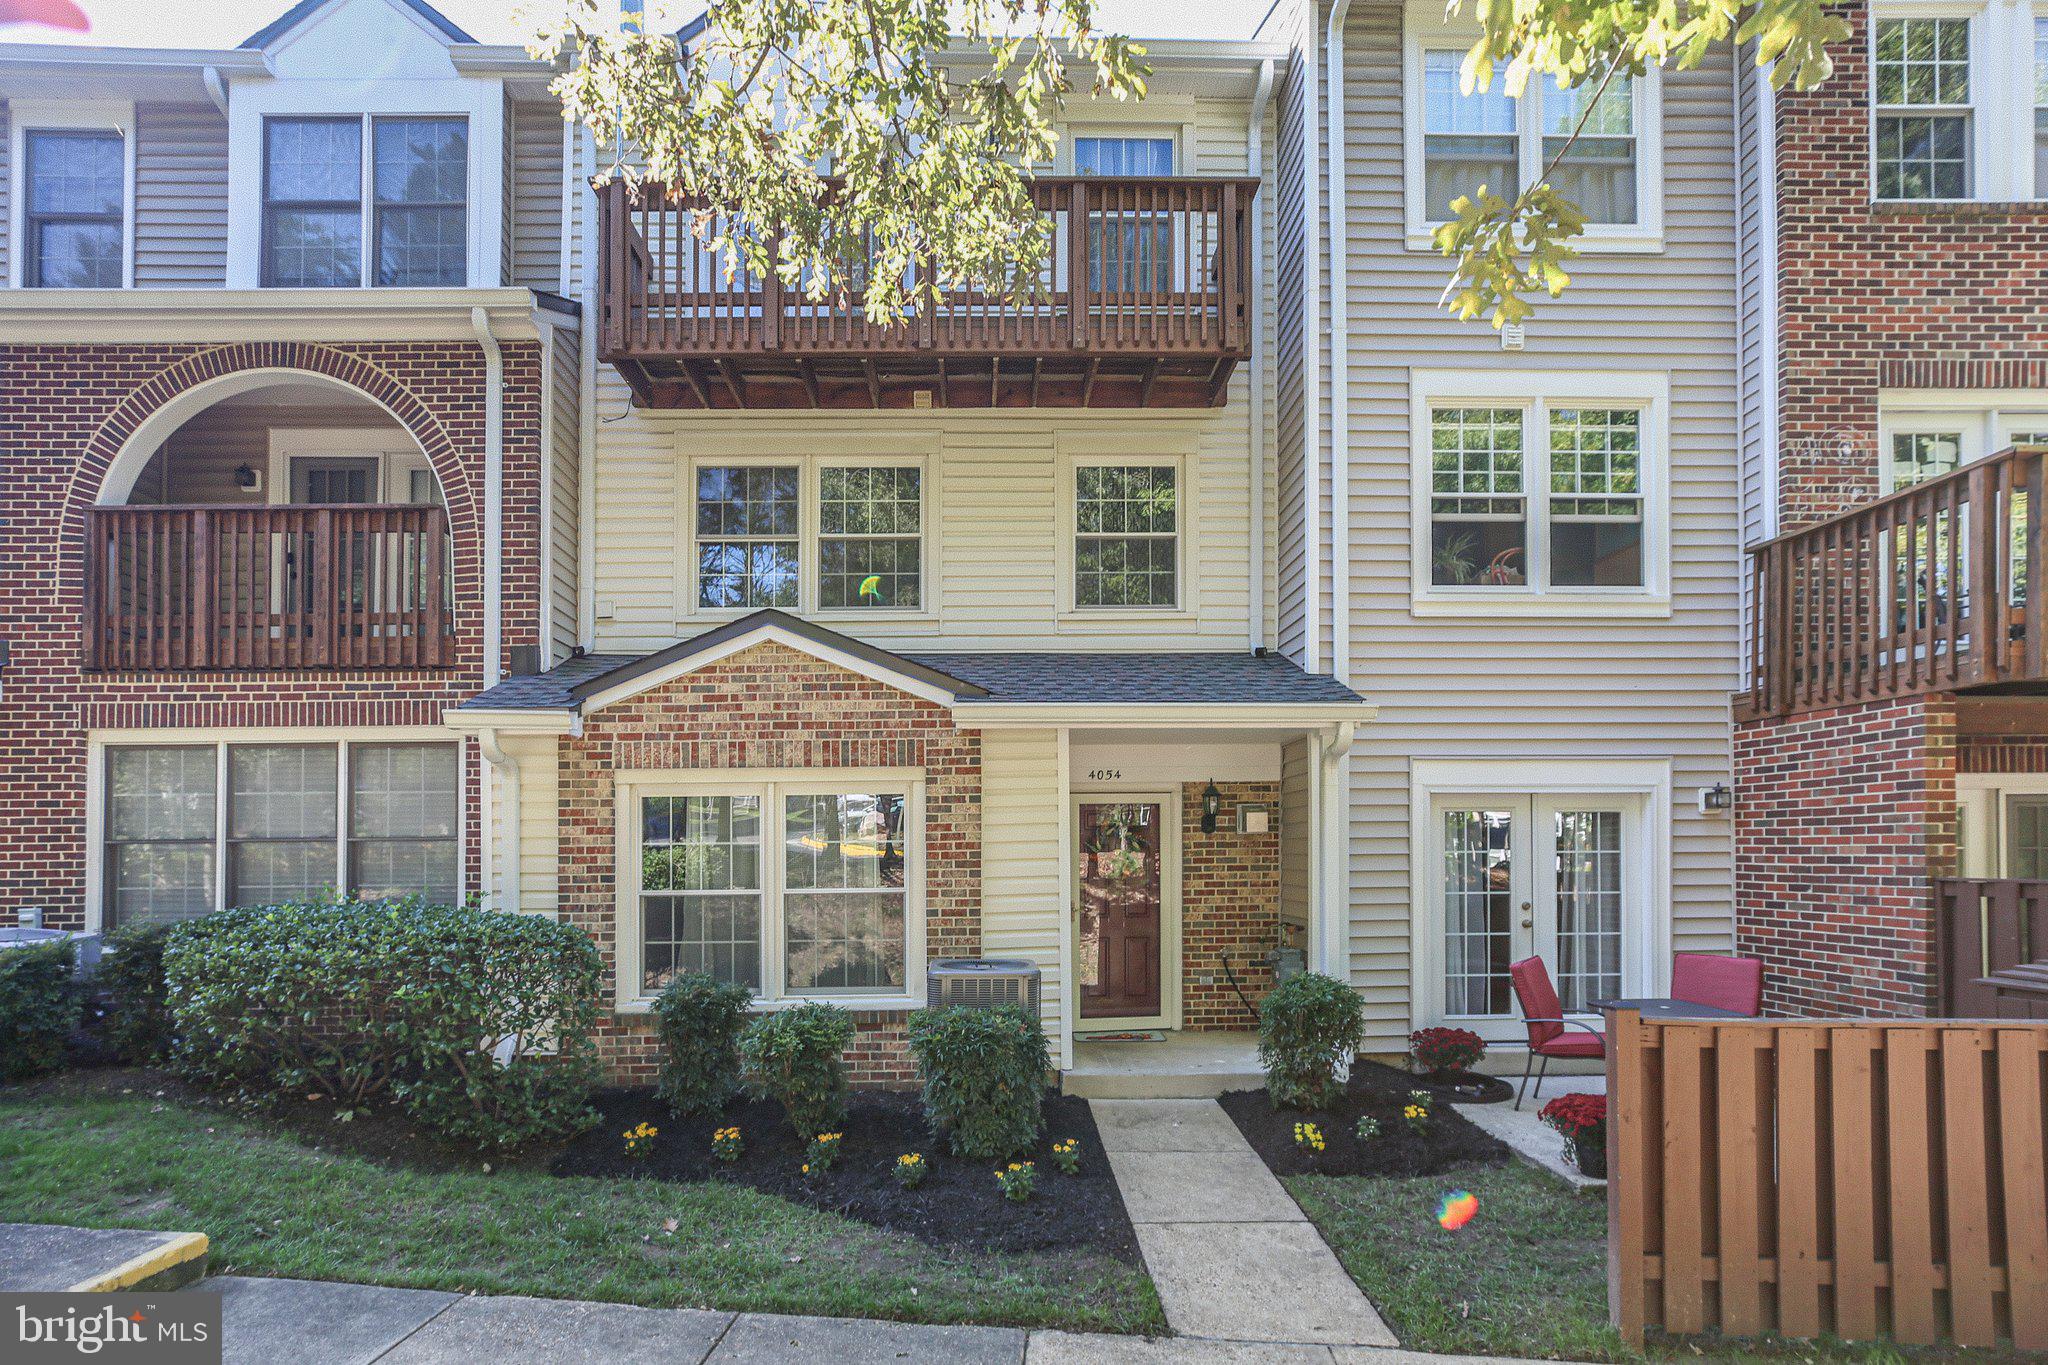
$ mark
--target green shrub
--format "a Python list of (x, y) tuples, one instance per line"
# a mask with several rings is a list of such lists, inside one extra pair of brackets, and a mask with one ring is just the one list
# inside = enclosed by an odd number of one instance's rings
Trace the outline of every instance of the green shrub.
[(174, 1029), (165, 989), (163, 959), (167, 939), (179, 925), (172, 923), (143, 923), (122, 927), (109, 934), (94, 980), (110, 997), (110, 1011), (102, 1027), (105, 1039), (126, 1061), (142, 1066), (165, 1061), (170, 1055)]
[(1259, 1059), (1266, 1073), (1269, 1096), (1276, 1107), (1321, 1108), (1335, 1097), (1337, 1067), (1351, 1059), (1363, 1039), (1363, 1012), (1360, 997), (1348, 984), (1327, 976), (1307, 972), (1289, 979), (1269, 993), (1260, 1008)]
[(1051, 1064), (1046, 1039), (1038, 1018), (1021, 1005), (987, 1009), (954, 1006), (915, 1012), (909, 1021), (909, 1048), (922, 1073), (924, 1108), (935, 1129), (945, 1134), (953, 1154), (976, 1159), (1005, 1159), (1034, 1145), (1042, 1131), (1041, 1102)]
[(684, 974), (672, 978), (653, 1002), (656, 1034), (663, 1050), (656, 1085), (658, 1097), (681, 1117), (709, 1117), (718, 1114), (740, 1087), (739, 1037), (746, 1024), (751, 995), (744, 986), (720, 982), (704, 974)]
[(74, 949), (69, 941), (59, 940), (0, 952), (0, 1082), (20, 1080), (60, 1068), (64, 1063), (67, 1042), (80, 1017), (82, 1004), (73, 979)]
[(593, 1118), (585, 1101), (597, 1074), (591, 1035), (596, 1023), (602, 961), (587, 935), (540, 917), (432, 905), (410, 898), (380, 903), (296, 904), (229, 910), (188, 924), (170, 938), (163, 956), (181, 1066), (201, 1080), (278, 1097), (320, 1092), (351, 1112), (384, 1101), (401, 1102), (416, 1125), (446, 1140), (506, 1148), (575, 1131)]
[(852, 1015), (831, 1004), (810, 1003), (766, 1014), (752, 1021), (741, 1035), (739, 1046), (745, 1084), (755, 1095), (780, 1101), (797, 1133), (807, 1141), (823, 1132), (837, 1130), (845, 1115), (848, 1087), (842, 1052), (856, 1034)]

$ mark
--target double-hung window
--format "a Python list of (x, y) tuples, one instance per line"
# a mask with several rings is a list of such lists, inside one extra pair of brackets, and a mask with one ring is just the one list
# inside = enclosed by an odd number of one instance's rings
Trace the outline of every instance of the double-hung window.
[(103, 926), (194, 918), (227, 906), (274, 904), (346, 894), (378, 899), (416, 893), (444, 905), (460, 897), (460, 786), (458, 749), (448, 742), (218, 742), (194, 745), (110, 745), (104, 749), (100, 897)]
[(263, 283), (279, 287), (347, 287), (369, 282), (382, 286), (460, 286), (467, 282), (468, 125), (462, 116), (270, 116), (263, 121)]
[(701, 462), (692, 469), (694, 500), (691, 516), (693, 610), (745, 612), (762, 608), (853, 613), (923, 610), (929, 603), (923, 559), (928, 502), (925, 467), (921, 461), (884, 458), (805, 461)]
[(1656, 250), (1662, 223), (1658, 80), (1655, 73), (1633, 78), (1623, 74), (1604, 81), (1597, 74), (1569, 89), (1550, 76), (1533, 78), (1518, 98), (1507, 94), (1505, 67), (1497, 65), (1485, 87), (1463, 88), (1463, 65), (1471, 37), (1422, 18), (1418, 10), (1409, 20), (1406, 128), (1406, 231), (1410, 248), (1430, 248), (1432, 227), (1454, 218), (1452, 203), (1482, 190), (1510, 201), (1531, 185), (1546, 181), (1585, 210), (1589, 226), (1577, 244), (1591, 250)]
[[(1134, 197), (1128, 204), (1113, 204), (1092, 213), (1089, 228), (1089, 286), (1092, 291), (1116, 293), (1170, 291), (1174, 285), (1174, 222), (1171, 214), (1146, 211)], [(1074, 138), (1074, 172), (1079, 175), (1107, 177), (1164, 177), (1174, 175), (1174, 137), (1093, 135)]]
[(1970, 20), (1962, 17), (1880, 18), (1875, 25), (1873, 75), (1876, 145), (1875, 150), (1876, 194), (1881, 199), (1964, 199), (1973, 195)]
[(664, 775), (621, 775), (620, 821), (628, 855), (621, 883), (622, 942), (633, 956), (623, 962), (619, 988), (622, 1003), (653, 997), (674, 974), (699, 973), (742, 985), (764, 1000), (810, 997), (905, 998), (921, 964), (922, 781), (915, 773), (779, 774), (759, 780), (739, 771), (717, 780), (669, 782)]
[(23, 132), (23, 286), (67, 288), (118, 288), (124, 283), (127, 156), (122, 134), (110, 130), (29, 128)]
[(1483, 609), (1488, 602), (1546, 603), (1559, 610), (1669, 608), (1665, 588), (1665, 382), (1662, 376), (1583, 377), (1417, 373), (1414, 404), (1416, 521), (1428, 530), (1416, 538), (1415, 609)]
[(1081, 462), (1073, 470), (1073, 602), (1077, 609), (1106, 608), (1177, 609), (1180, 601), (1180, 546), (1182, 517), (1178, 466), (1170, 462)]

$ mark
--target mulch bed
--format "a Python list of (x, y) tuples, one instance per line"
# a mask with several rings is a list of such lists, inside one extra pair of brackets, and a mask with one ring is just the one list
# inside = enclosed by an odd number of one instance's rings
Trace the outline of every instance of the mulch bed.
[[(1511, 1149), (1461, 1116), (1451, 1099), (1462, 1099), (1451, 1085), (1437, 1083), (1374, 1062), (1355, 1062), (1343, 1097), (1330, 1109), (1307, 1111), (1275, 1108), (1265, 1088), (1225, 1093), (1218, 1101), (1276, 1175), (1350, 1175), (1427, 1176), (1464, 1164), (1500, 1165), (1511, 1159)], [(1436, 1097), (1427, 1133), (1418, 1135), (1409, 1128), (1402, 1115), (1411, 1090), (1428, 1090)], [(1293, 1125), (1304, 1120), (1316, 1123), (1325, 1137), (1325, 1150), (1318, 1153), (1296, 1145)], [(1369, 1143), (1360, 1143), (1355, 1134), (1358, 1118), (1368, 1113), (1379, 1121), (1380, 1134)]]
[[(956, 1158), (933, 1136), (915, 1092), (856, 1092), (851, 1102), (836, 1163), (823, 1175), (803, 1175), (805, 1147), (774, 1101), (738, 1100), (717, 1120), (679, 1120), (646, 1090), (615, 1090), (597, 1096), (602, 1123), (569, 1145), (550, 1167), (556, 1175), (679, 1181), (726, 1180), (938, 1245), (1007, 1251), (1088, 1248), (1133, 1265), (1142, 1264), (1137, 1242), (1087, 1104), (1079, 1097), (1048, 1095), (1043, 1106), (1046, 1133), (1028, 1158), (1036, 1164), (1036, 1187), (1029, 1201), (1014, 1204), (1003, 1197), (993, 1173), (1000, 1162)], [(914, 1191), (899, 1187), (892, 1173), (899, 1155), (920, 1152), (928, 1159), (927, 1177)], [(730, 1164), (711, 1156), (711, 1133), (723, 1125), (740, 1127), (746, 1151)], [(660, 1131), (646, 1158), (627, 1158), (621, 1134), (644, 1120)], [(1080, 1173), (1070, 1176), (1057, 1170), (1046, 1151), (1052, 1143), (1071, 1137), (1079, 1141)]]

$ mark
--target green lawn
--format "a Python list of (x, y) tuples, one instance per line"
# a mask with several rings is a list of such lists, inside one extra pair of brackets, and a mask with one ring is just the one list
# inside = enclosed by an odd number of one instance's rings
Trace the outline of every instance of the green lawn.
[[(1602, 1361), (1641, 1360), (1607, 1324), (1604, 1191), (1576, 1191), (1549, 1174), (1518, 1162), (1500, 1167), (1468, 1167), (1427, 1178), (1293, 1177), (1284, 1182), (1408, 1350)], [(2019, 1360), (2019, 1356), (1981, 1351), (1903, 1351), (1882, 1346), (1798, 1342), (1730, 1343), (1653, 1342), (1647, 1354), (1651, 1359), (1897, 1362)], [(1479, 1214), (1455, 1234), (1441, 1229), (1434, 1218), (1440, 1195), (1457, 1187), (1479, 1196)]]
[(214, 1267), (220, 1271), (434, 1289), (610, 1300), (643, 1305), (879, 1317), (914, 1321), (1038, 1325), (1125, 1332), (1160, 1332), (1166, 1326), (1156, 1293), (1142, 1270), (1096, 1256), (954, 1252), (739, 1187), (555, 1178), (534, 1172), (422, 1172), (319, 1151), (241, 1118), (137, 1095), (95, 1094), (85, 1085), (64, 1080), (0, 1095), (0, 1221), (198, 1230), (212, 1238)]

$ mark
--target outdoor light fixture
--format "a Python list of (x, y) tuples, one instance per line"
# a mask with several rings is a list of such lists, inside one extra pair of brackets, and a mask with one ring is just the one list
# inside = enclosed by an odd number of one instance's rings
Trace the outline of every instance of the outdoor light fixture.
[(1204, 833), (1214, 833), (1217, 827), (1221, 803), (1221, 794), (1212, 779), (1207, 785), (1202, 795), (1202, 813), (1201, 828)]
[(234, 470), (234, 478), (237, 488), (246, 491), (253, 491), (259, 489), (259, 474), (250, 464), (243, 463)]
[(1732, 809), (1733, 799), (1733, 792), (1726, 784), (1718, 783), (1700, 790), (1698, 798), (1700, 813), (1705, 814), (1723, 813)]

